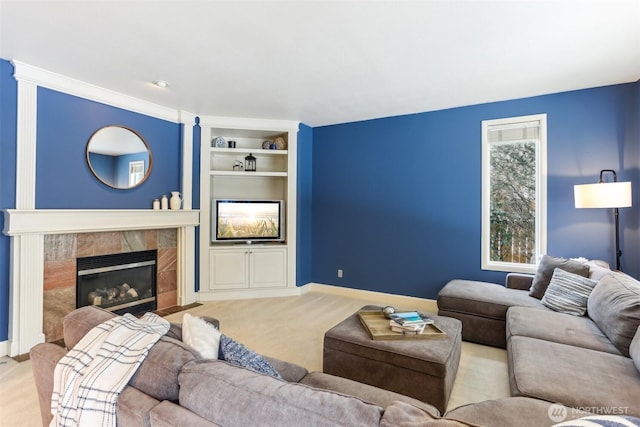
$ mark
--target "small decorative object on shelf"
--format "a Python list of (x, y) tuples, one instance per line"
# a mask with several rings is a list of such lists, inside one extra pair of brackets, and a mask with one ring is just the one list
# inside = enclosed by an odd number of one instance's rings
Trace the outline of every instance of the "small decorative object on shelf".
[(215, 147), (218, 148), (224, 148), (227, 146), (226, 141), (223, 137), (216, 137), (212, 142)]
[(182, 200), (179, 192), (175, 191), (177, 192), (171, 192), (172, 196), (170, 200), (170, 208), (173, 210), (179, 210), (181, 206)]
[(228, 142), (228, 148), (236, 148), (236, 141), (231, 140), (229, 141)]
[(264, 142), (263, 140), (262, 147), (264, 149), (270, 149), (273, 142), (274, 141), (269, 140), (265, 140)]
[(254, 157), (251, 152), (249, 155), (245, 157), (245, 171), (250, 172), (255, 172), (256, 170), (256, 157)]
[(244, 170), (244, 165), (242, 161), (237, 160), (234, 165), (233, 167), (233, 171), (240, 171), (240, 172)]
[(276, 137), (274, 141), (277, 150), (282, 150), (286, 149), (286, 142), (284, 138), (282, 137)]
[(168, 208), (168, 199), (166, 195), (163, 195), (161, 199), (161, 209), (163, 210), (167, 210)]
[(160, 200), (158, 199), (154, 199), (152, 204), (153, 210), (159, 210), (160, 208)]

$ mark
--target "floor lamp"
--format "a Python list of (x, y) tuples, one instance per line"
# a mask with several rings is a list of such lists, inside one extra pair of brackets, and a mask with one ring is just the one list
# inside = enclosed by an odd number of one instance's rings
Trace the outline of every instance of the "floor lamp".
[[(619, 213), (618, 208), (628, 207), (632, 207), (632, 195), (631, 182), (617, 182), (617, 173), (613, 170), (601, 170), (600, 175), (599, 183), (591, 184), (574, 185), (575, 208), (614, 208), (615, 228), (616, 262), (616, 269), (622, 272), (620, 260), (622, 253), (620, 249), (619, 238)], [(603, 173), (611, 173), (613, 176), (613, 182), (603, 182)]]

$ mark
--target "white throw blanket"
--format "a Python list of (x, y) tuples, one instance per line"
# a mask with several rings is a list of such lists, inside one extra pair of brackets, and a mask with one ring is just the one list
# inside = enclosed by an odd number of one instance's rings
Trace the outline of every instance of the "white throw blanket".
[(151, 348), (169, 329), (169, 322), (153, 313), (147, 313), (139, 319), (129, 314), (111, 319), (95, 327), (71, 350), (59, 361), (55, 368), (51, 409), (53, 416), (50, 426), (91, 426), (116, 427), (116, 402), (120, 393), (137, 370)]

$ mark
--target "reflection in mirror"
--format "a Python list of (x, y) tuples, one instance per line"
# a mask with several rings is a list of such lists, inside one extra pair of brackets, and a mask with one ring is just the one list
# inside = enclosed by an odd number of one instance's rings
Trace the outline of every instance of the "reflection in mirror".
[(153, 161), (150, 149), (146, 141), (134, 130), (123, 126), (114, 125), (101, 128), (92, 135), (87, 144), (86, 155), (88, 165), (94, 175), (103, 183), (113, 188), (120, 189), (128, 189), (138, 186), (146, 180), (150, 173)]

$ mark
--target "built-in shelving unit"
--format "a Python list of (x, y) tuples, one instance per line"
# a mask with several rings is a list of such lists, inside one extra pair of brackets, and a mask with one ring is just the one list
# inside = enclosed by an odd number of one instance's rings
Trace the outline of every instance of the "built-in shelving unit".
[[(296, 176), (297, 166), (296, 155), (298, 122), (210, 117), (201, 117), (201, 185), (200, 266), (200, 281), (199, 300), (205, 300), (294, 295), (296, 291)], [(216, 199), (284, 200), (284, 241), (266, 243), (226, 242), (212, 241), (212, 202)], [(256, 171), (244, 171), (245, 157), (250, 155), (256, 158)], [(264, 141), (273, 141), (277, 138), (282, 138), (279, 149), (263, 148)], [(215, 139), (221, 136), (226, 142), (235, 141), (235, 148), (216, 146)]]

